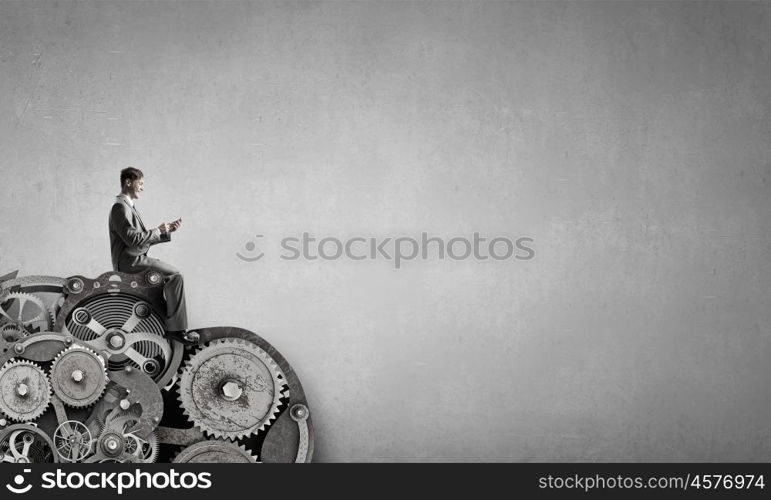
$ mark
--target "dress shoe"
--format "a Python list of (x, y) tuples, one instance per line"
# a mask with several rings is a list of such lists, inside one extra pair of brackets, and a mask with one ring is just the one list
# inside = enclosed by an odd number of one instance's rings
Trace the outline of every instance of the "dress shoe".
[(200, 345), (202, 341), (201, 340), (200, 334), (194, 331), (186, 331), (182, 330), (180, 331), (168, 331), (165, 336), (166, 338), (176, 340), (184, 345), (189, 346)]

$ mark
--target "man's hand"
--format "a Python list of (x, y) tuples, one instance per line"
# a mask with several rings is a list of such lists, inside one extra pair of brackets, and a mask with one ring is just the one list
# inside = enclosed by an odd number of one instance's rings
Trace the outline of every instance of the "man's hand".
[(179, 229), (180, 225), (181, 227), (182, 219), (180, 218), (170, 223), (168, 223), (170, 233), (171, 232), (173, 232)]
[(170, 224), (168, 223), (162, 223), (162, 224), (158, 226), (158, 228), (160, 231), (160, 232), (162, 235), (168, 233), (170, 230)]

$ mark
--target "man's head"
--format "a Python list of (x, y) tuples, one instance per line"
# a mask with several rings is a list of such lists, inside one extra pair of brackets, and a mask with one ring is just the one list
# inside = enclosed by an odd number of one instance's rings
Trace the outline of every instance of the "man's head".
[(121, 192), (133, 199), (138, 199), (139, 195), (143, 190), (144, 183), (142, 171), (136, 168), (128, 167), (121, 171), (120, 179), (121, 185)]

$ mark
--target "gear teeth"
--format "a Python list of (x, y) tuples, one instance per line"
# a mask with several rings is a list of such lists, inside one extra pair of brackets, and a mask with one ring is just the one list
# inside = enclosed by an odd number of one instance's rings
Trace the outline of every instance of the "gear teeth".
[(6, 323), (0, 326), (0, 334), (5, 333), (12, 331), (19, 334), (19, 338), (27, 337), (31, 334), (21, 327), (18, 326), (14, 323)]
[[(234, 448), (240, 451), (240, 455), (249, 459), (251, 463), (261, 463), (258, 455), (247, 449), (244, 445), (235, 443), (228, 441), (216, 439), (208, 439), (210, 440), (200, 441), (191, 445), (184, 447), (173, 455), (171, 462), (176, 464), (178, 458), (190, 449), (194, 447), (203, 447), (207, 445), (205, 443), (219, 444), (224, 447), (230, 448)], [(181, 463), (192, 463), (187, 461)]]
[(48, 310), (51, 317), (51, 323), (50, 321), (51, 329), (52, 330), (54, 330), (56, 326), (56, 315), (57, 317), (54, 306), (47, 309)]
[(152, 435), (154, 440), (155, 446), (152, 447), (152, 455), (144, 462), (151, 463), (156, 463), (158, 458), (159, 452), (160, 447), (159, 446), (157, 435), (157, 431), (153, 431)]
[(240, 444), (236, 446), (250, 457), (253, 461), (255, 463), (259, 462), (258, 461), (258, 456), (253, 453), (249, 450), (244, 446), (244, 445)]
[(156, 446), (155, 446), (152, 458), (151, 462), (152, 461), (153, 463), (157, 462), (157, 461), (159, 454), (160, 448), (160, 444), (158, 439), (158, 435), (157, 431), (153, 431), (153, 434), (155, 437)]

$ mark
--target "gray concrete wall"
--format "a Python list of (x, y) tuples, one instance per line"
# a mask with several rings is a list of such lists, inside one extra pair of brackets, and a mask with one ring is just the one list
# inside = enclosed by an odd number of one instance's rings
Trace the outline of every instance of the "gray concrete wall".
[[(258, 331), (297, 367), (315, 416), (318, 461), (510, 461), (771, 460), (770, 342), (771, 124), (771, 3), (349, 2), (309, 3), (217, 2), (0, 2), (0, 274), (18, 268), (27, 274), (96, 275), (110, 268), (106, 221), (121, 167), (135, 165), (146, 173), (146, 192), (137, 205), (154, 224), (182, 216), (184, 224), (172, 243), (154, 248), (153, 255), (176, 264), (186, 274), (192, 326), (237, 325)], [(532, 260), (412, 260), (397, 271), (389, 260), (281, 260), (279, 240), (307, 231), (318, 237), (481, 236), (532, 237), (536, 255)], [(254, 240), (266, 257), (250, 264), (235, 256)]]

